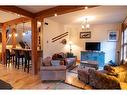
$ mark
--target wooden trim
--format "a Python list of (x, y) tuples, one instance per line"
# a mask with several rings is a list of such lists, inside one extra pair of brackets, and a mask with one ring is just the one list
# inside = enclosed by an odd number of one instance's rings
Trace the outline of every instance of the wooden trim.
[(5, 22), (4, 23), (6, 26), (11, 25), (20, 24), (21, 23), (30, 21), (30, 19), (25, 17), (20, 17), (22, 18), (19, 18)]
[(7, 11), (19, 14), (27, 17), (32, 18), (34, 17), (34, 14), (28, 11), (18, 7), (14, 6), (0, 6), (0, 10), (6, 11), (9, 12)]
[(38, 64), (37, 59), (38, 61), (37, 54), (37, 36), (38, 38), (37, 33), (38, 35), (37, 30), (37, 19), (33, 19), (31, 20), (32, 32), (32, 42), (31, 40), (32, 44), (31, 42), (32, 46), (32, 68), (33, 74), (37, 74), (38, 72)]
[[(41, 11), (35, 14), (35, 16), (39, 19), (45, 18), (48, 17), (54, 16), (55, 12), (56, 13), (59, 15), (72, 12), (85, 9), (85, 6), (58, 6), (45, 10)], [(96, 7), (98, 6), (87, 6), (90, 8)]]
[(6, 25), (3, 24), (2, 27), (2, 64), (6, 64)]

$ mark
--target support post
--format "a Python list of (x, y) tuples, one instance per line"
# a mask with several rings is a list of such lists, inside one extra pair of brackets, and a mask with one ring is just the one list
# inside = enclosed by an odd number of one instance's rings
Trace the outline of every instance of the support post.
[(2, 27), (2, 64), (6, 64), (6, 39), (7, 41), (6, 34), (6, 25), (3, 24)]
[(38, 66), (37, 62), (38, 63), (37, 59), (38, 61), (37, 54), (37, 19), (34, 18), (32, 19), (31, 20), (32, 34), (32, 41), (31, 39), (32, 43), (31, 41), (32, 45), (32, 72), (34, 75), (38, 73), (37, 64)]
[(16, 48), (16, 35), (15, 37), (16, 29), (14, 28), (12, 28), (12, 48)]

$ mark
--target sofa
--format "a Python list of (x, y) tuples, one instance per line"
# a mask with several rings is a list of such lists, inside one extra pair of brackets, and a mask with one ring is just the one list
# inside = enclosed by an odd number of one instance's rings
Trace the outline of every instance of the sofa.
[[(104, 70), (99, 70), (89, 69), (86, 71), (82, 69), (83, 70), (79, 70), (78, 77), (80, 80), (88, 84), (94, 88), (97, 89), (127, 89), (127, 64), (122, 64), (122, 65), (114, 67), (110, 66), (108, 66), (108, 65), (104, 67)], [(84, 75), (85, 77), (82, 76)], [(86, 76), (87, 74), (87, 78)]]

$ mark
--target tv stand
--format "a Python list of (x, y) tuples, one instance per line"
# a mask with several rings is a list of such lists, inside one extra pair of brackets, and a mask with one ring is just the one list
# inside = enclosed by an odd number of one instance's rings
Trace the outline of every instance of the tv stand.
[(84, 61), (88, 61), (86, 60), (91, 61), (97, 61), (99, 65), (99, 67), (103, 67), (104, 65), (104, 63), (105, 59), (104, 61), (105, 57), (105, 53), (101, 51), (81, 51), (81, 59), (79, 60)]

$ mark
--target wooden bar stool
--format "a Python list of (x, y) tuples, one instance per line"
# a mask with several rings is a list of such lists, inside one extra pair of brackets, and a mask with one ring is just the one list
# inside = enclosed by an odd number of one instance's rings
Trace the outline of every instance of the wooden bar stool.
[(21, 51), (22, 50), (14, 50), (15, 52), (15, 67), (16, 69), (17, 65), (19, 70), (20, 62), (20, 57), (22, 60), (22, 68), (23, 66), (23, 60), (24, 56)]
[(12, 54), (11, 53), (9, 49), (6, 49), (6, 67), (8, 63), (8, 60), (10, 65), (10, 62), (14, 63), (14, 56), (16, 55)]
[(27, 73), (29, 73), (30, 63), (31, 57), (31, 53), (30, 55), (31, 51), (24, 51), (25, 61), (25, 65), (24, 70), (25, 72), (27, 68)]

